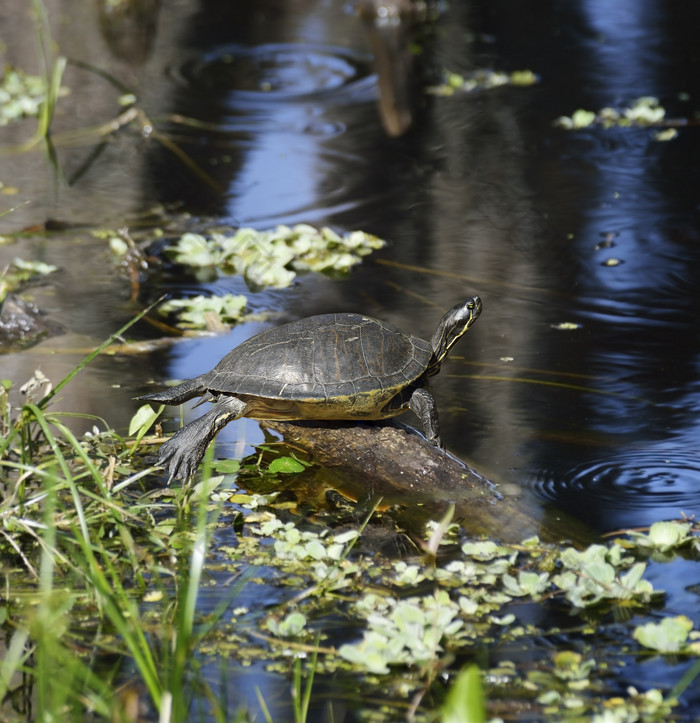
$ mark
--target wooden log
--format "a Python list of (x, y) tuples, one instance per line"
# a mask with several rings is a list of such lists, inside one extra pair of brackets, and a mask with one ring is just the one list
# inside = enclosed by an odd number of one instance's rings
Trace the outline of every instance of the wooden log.
[(370, 424), (337, 422), (296, 422), (264, 421), (260, 425), (281, 434), (287, 445), (302, 450), (324, 469), (324, 479), (328, 485), (350, 499), (368, 501), (381, 497), (383, 506), (396, 506), (403, 510), (402, 520), (412, 527), (430, 519), (439, 520), (452, 504), (455, 508), (455, 518), (470, 535), (509, 542), (517, 542), (536, 534), (543, 540), (557, 542), (568, 540), (577, 544), (588, 544), (595, 535), (580, 522), (561, 512), (545, 506), (523, 490), (509, 490), (493, 482), (470, 465), (428, 443), (422, 435), (394, 420)]

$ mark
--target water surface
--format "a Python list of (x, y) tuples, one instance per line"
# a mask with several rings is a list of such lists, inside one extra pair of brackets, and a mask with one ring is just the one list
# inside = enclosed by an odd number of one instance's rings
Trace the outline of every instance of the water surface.
[[(700, 253), (699, 86), (699, 5), (653, 2), (520, 3), (504, 0), (486, 3), (455, 3), (443, 20), (431, 57), (432, 66), (462, 73), (482, 66), (505, 70), (530, 69), (541, 77), (538, 85), (442, 98), (422, 97), (414, 126), (402, 138), (387, 138), (377, 115), (375, 78), (362, 25), (343, 4), (265, 2), (252, 5), (174, 2), (159, 16), (151, 48), (139, 60), (120, 57), (98, 33), (80, 33), (94, 18), (76, 19), (57, 29), (58, 39), (76, 57), (105, 65), (140, 94), (141, 104), (158, 129), (176, 141), (210, 178), (207, 185), (162, 145), (131, 132), (116, 136), (79, 175), (89, 150), (59, 150), (73, 185), (52, 179), (40, 154), (16, 156), (7, 161), (22, 195), (34, 204), (0, 223), (14, 229), (43, 215), (110, 224), (160, 204), (176, 204), (188, 213), (261, 228), (300, 221), (368, 231), (388, 239), (388, 246), (342, 281), (306, 277), (287, 292), (249, 292), (239, 279), (220, 279), (210, 285), (184, 284), (185, 291), (247, 292), (254, 308), (274, 308), (288, 319), (334, 310), (362, 311), (429, 338), (444, 309), (477, 292), (485, 303), (482, 317), (455, 350), (434, 383), (446, 446), (501, 482), (532, 489), (544, 501), (569, 510), (601, 532), (699, 512), (700, 504), (700, 331)], [(37, 294), (41, 303), (68, 327), (65, 336), (3, 360), (3, 374), (20, 382), (32, 365), (59, 377), (81, 356), (78, 349), (102, 339), (131, 314), (125, 286), (108, 271), (105, 251), (98, 241), (71, 249), (57, 240), (51, 244), (28, 241), (0, 250), (3, 259), (16, 255), (40, 258), (62, 267), (53, 287)], [(192, 341), (153, 355), (140, 366), (117, 358), (96, 363), (63, 401), (67, 408), (105, 414), (108, 402), (111, 424), (124, 425), (138, 404), (131, 399), (150, 382), (206, 372), (229, 348), (262, 328), (251, 323), (234, 329), (229, 336)], [(649, 128), (561, 130), (552, 121), (579, 108), (623, 107), (641, 95), (657, 95), (669, 116), (690, 121), (671, 142), (658, 142)], [(57, 119), (58, 126), (103, 121), (119, 111), (93, 76), (70, 66), (65, 81), (74, 88), (73, 101)], [(669, 569), (657, 568), (658, 584), (669, 591), (669, 607), (699, 621), (697, 598)], [(219, 454), (242, 453), (263, 437), (256, 423), (241, 419), (220, 434)], [(208, 124), (195, 128), (177, 121), (176, 114)], [(2, 130), (14, 142), (21, 133)], [(16, 64), (28, 55), (17, 48)]]

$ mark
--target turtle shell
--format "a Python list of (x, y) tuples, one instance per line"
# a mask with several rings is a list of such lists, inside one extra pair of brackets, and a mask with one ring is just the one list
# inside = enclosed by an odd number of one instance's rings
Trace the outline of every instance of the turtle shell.
[(214, 395), (234, 395), (246, 401), (251, 407), (246, 416), (257, 418), (301, 419), (305, 418), (348, 419), (356, 418), (377, 419), (394, 415), (406, 408), (410, 394), (401, 394), (412, 389), (424, 374), (433, 356), (433, 349), (429, 342), (406, 334), (378, 320), (359, 314), (338, 313), (309, 317), (264, 331), (239, 345), (223, 358), (212, 371), (199, 377), (197, 381)]

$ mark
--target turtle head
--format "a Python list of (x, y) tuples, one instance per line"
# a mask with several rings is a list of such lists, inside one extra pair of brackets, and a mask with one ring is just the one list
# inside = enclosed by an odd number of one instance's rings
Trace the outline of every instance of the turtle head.
[(441, 364), (452, 347), (463, 335), (478, 318), (482, 308), (481, 300), (477, 295), (465, 301), (456, 305), (445, 314), (439, 324), (431, 340), (434, 353), (434, 358), (428, 369), (428, 375), (436, 374), (439, 370)]

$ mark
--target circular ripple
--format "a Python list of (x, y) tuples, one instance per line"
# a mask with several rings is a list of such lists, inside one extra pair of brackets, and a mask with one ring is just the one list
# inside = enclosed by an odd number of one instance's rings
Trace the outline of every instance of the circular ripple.
[(580, 495), (595, 502), (619, 509), (632, 509), (636, 510), (653, 509), (662, 517), (665, 513), (677, 516), (682, 509), (688, 511), (700, 504), (700, 452), (673, 450), (651, 449), (622, 452), (609, 459), (590, 461), (563, 472), (544, 470), (536, 474), (532, 484), (536, 492), (557, 504), (564, 498)]
[(353, 51), (333, 46), (297, 44), (266, 44), (252, 47), (237, 45), (220, 46), (202, 55), (184, 62), (181, 66), (170, 70), (171, 75), (181, 82), (206, 92), (228, 93), (243, 99), (267, 102), (336, 96), (370, 78), (369, 58)]

